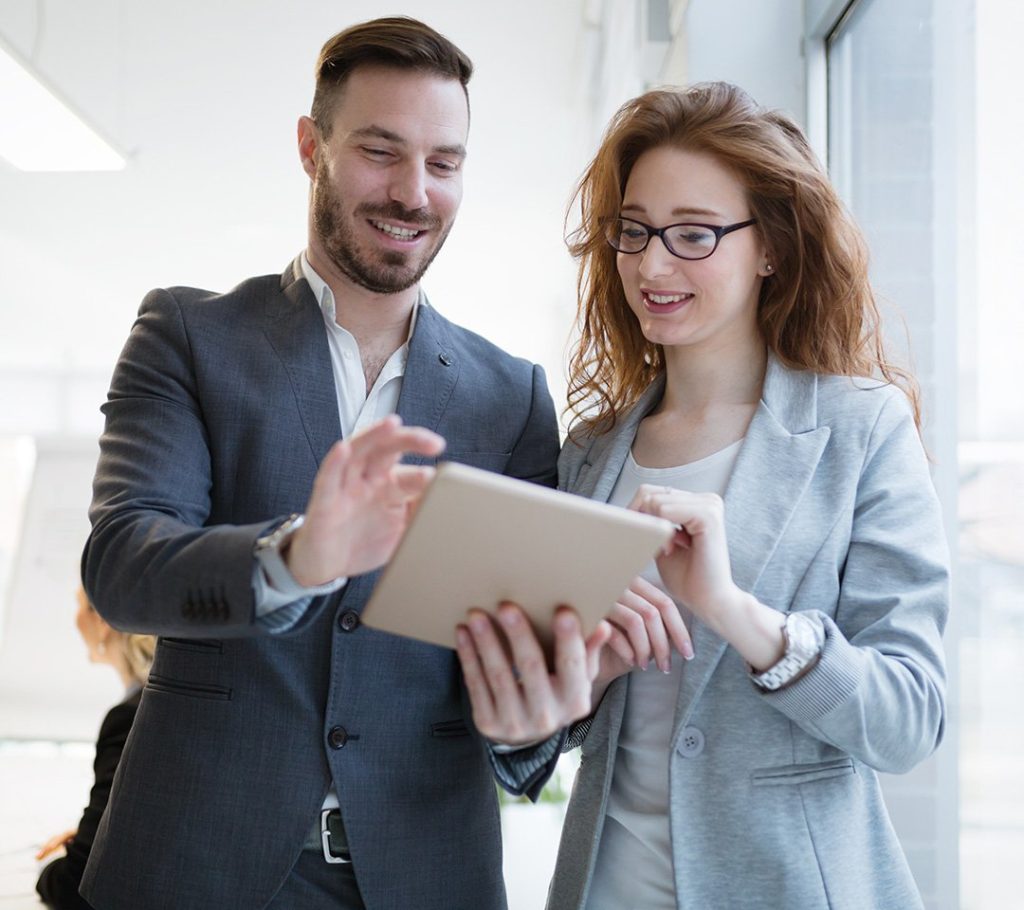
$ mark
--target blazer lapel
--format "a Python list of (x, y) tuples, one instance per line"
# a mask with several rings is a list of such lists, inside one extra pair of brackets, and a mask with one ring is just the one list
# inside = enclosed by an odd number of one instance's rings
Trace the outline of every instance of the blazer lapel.
[[(405, 424), (419, 426), (434, 430), (438, 427), (456, 384), (461, 370), (460, 352), (454, 349), (448, 333), (446, 320), (437, 313), (421, 294), (421, 301), (409, 350), (397, 411)], [(410, 463), (434, 463), (432, 458), (409, 457), (405, 460)]]
[(322, 313), (296, 258), (281, 276), (281, 293), (270, 298), (265, 305), (264, 331), (269, 343), (280, 358), (288, 374), (305, 433), (317, 465), (322, 461), (331, 445), (341, 437), (337, 393)]
[[(829, 427), (817, 427), (817, 379), (813, 373), (787, 370), (770, 354), (762, 398), (749, 427), (724, 495), (727, 540), (733, 577), (738, 587), (757, 596), (760, 577), (782, 536), (815, 471), (830, 434)], [(698, 621), (693, 622), (694, 659), (685, 665), (678, 697), (672, 743), (674, 748), (696, 703), (726, 650), (726, 642)]]
[(611, 431), (598, 437), (593, 443), (571, 486), (570, 492), (602, 502), (609, 500), (636, 435), (639, 424), (660, 401), (664, 390), (664, 375), (653, 382), (636, 403), (619, 421)]

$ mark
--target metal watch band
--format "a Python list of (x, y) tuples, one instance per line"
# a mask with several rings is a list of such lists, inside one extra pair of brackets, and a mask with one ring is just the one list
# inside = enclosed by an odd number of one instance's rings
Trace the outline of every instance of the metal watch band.
[(819, 659), (825, 640), (824, 625), (816, 615), (799, 612), (793, 612), (786, 615), (783, 629), (786, 645), (784, 656), (774, 665), (761, 673), (750, 672), (750, 678), (754, 684), (763, 689), (773, 691), (793, 682), (804, 675)]
[(262, 570), (273, 587), (282, 592), (301, 591), (305, 594), (314, 595), (330, 593), (337, 589), (337, 583), (333, 582), (317, 586), (302, 586), (295, 580), (283, 559), (282, 552), (287, 541), (302, 525), (305, 519), (304, 515), (295, 513), (269, 532), (256, 540), (254, 554)]

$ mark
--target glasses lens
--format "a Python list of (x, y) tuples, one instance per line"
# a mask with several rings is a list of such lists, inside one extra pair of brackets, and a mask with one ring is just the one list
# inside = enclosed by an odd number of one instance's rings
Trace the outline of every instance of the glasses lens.
[(606, 237), (610, 245), (616, 250), (627, 253), (633, 253), (641, 251), (646, 245), (648, 238), (648, 233), (644, 226), (628, 219), (619, 218), (608, 223), (606, 230)]
[(688, 224), (679, 224), (667, 229), (665, 234), (664, 239), (671, 252), (680, 257), (692, 259), (704, 258), (711, 255), (715, 248), (717, 241), (717, 236), (714, 232), (703, 226)]

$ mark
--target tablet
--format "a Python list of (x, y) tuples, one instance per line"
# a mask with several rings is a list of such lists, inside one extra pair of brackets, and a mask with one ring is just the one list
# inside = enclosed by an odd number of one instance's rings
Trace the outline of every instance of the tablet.
[(675, 526), (665, 520), (457, 463), (441, 463), (390, 563), (386, 567), (361, 617), (366, 626), (454, 648), (456, 625), (465, 622), (467, 610), (475, 606), (492, 613), (501, 601), (517, 602), (528, 614), (543, 646), (551, 654), (553, 609), (562, 604), (578, 611), (585, 636), (591, 633), (628, 586), (673, 535)]

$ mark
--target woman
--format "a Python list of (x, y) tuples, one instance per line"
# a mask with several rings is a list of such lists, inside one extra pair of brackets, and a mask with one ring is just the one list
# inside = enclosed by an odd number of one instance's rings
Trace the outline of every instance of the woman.
[(850, 908), (919, 908), (921, 900), (886, 813), (875, 772), (906, 772), (932, 752), (943, 736), (944, 668), (940, 639), (948, 611), (947, 555), (939, 510), (919, 437), (917, 388), (885, 360), (863, 242), (796, 124), (780, 114), (764, 110), (733, 85), (716, 83), (644, 94), (619, 110), (577, 190), (583, 218), (572, 247), (581, 264), (580, 340), (571, 365), (570, 405), (577, 418), (559, 463), (562, 488), (668, 518), (681, 529), (647, 576), (674, 597), (692, 636), (692, 660), (661, 659), (668, 674), (628, 672), (653, 654), (690, 651), (677, 615), (652, 608), (637, 589), (616, 607), (613, 647), (605, 649), (593, 693), (594, 715), (573, 728), (569, 745), (582, 745), (582, 760), (565, 824), (549, 901), (550, 908)]
[(116, 670), (127, 691), (124, 700), (109, 710), (102, 723), (97, 741), (94, 768), (95, 777), (88, 804), (76, 829), (55, 836), (43, 845), (36, 857), (39, 861), (64, 847), (67, 855), (51, 861), (43, 870), (35, 887), (45, 904), (58, 910), (79, 910), (91, 906), (77, 893), (98, 826), (108, 800), (116, 769), (140, 701), (141, 693), (153, 660), (156, 639), (152, 636), (121, 633), (101, 619), (80, 586), (77, 592), (78, 607), (76, 625), (87, 648), (90, 661), (109, 665)]

